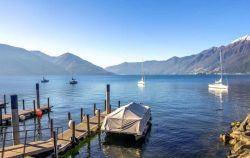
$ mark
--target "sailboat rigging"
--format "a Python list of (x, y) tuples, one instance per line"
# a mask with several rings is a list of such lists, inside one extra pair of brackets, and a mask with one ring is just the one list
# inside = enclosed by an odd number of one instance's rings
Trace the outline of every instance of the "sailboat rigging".
[(145, 86), (145, 80), (143, 68), (143, 63), (142, 61), (141, 68), (141, 80), (138, 81), (138, 86), (143, 86), (141, 87)]
[(221, 49), (220, 52), (220, 68), (221, 70), (220, 75), (220, 79), (216, 81), (214, 82), (216, 83), (210, 84), (208, 86), (209, 88), (216, 89), (221, 89), (228, 90), (228, 85), (224, 84), (223, 83), (223, 79), (222, 64), (222, 60)]

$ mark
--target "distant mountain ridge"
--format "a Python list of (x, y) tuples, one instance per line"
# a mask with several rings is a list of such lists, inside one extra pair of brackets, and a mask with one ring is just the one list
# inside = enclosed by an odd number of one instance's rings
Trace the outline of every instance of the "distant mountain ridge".
[(43, 75), (41, 74), (50, 75), (62, 75), (66, 74), (85, 75), (109, 75), (114, 74), (107, 71), (102, 68), (82, 59), (75, 55), (70, 53), (66, 53), (60, 56), (56, 57), (50, 56), (42, 52), (38, 51), (29, 51), (22, 48), (15, 47), (8, 45), (4, 44), (0, 44), (0, 62), (2, 66), (0, 70), (0, 75)]
[[(177, 74), (192, 74), (207, 73), (205, 74), (218, 73), (219, 71), (219, 55), (220, 49), (222, 52), (223, 68), (226, 73), (250, 73), (250, 36), (246, 35), (236, 40), (225, 46), (215, 47), (210, 48), (201, 52), (197, 54), (183, 57), (173, 57), (167, 60), (161, 61), (155, 61), (155, 60), (143, 62), (144, 73), (148, 75), (154, 75)], [(136, 74), (140, 74), (141, 70), (141, 62), (135, 62), (131, 63), (125, 62), (118, 65), (110, 66), (105, 69), (109, 71), (118, 74), (129, 74), (133, 75)]]

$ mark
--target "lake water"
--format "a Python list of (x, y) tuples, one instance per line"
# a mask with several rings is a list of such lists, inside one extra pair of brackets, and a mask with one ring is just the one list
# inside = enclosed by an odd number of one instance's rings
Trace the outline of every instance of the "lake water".
[[(51, 103), (54, 107), (50, 117), (54, 118), (55, 126), (63, 126), (65, 129), (67, 125), (67, 113), (71, 112), (72, 118), (78, 122), (80, 121), (80, 108), (84, 107), (84, 112), (92, 115), (93, 103), (96, 103), (98, 108), (104, 109), (105, 89), (108, 82), (111, 86), (111, 105), (116, 108), (119, 99), (123, 105), (133, 101), (138, 102), (142, 102), (150, 106), (152, 110), (152, 126), (144, 143), (139, 145), (131, 144), (107, 144), (105, 138), (105, 134), (101, 134), (94, 137), (89, 141), (78, 146), (78, 150), (71, 150), (63, 156), (68, 157), (130, 157), (214, 157), (226, 157), (229, 146), (224, 146), (218, 139), (220, 133), (229, 131), (230, 123), (235, 120), (242, 120), (248, 113), (250, 109), (250, 76), (228, 76), (227, 78), (230, 88), (228, 93), (211, 91), (208, 90), (208, 84), (219, 78), (218, 76), (146, 76), (146, 86), (142, 88), (137, 87), (137, 82), (141, 76), (77, 76), (79, 83), (76, 85), (68, 85), (69, 76), (48, 76), (51, 82), (44, 84), (40, 84), (41, 94), (41, 102), (46, 104), (46, 98), (50, 97)], [(18, 99), (26, 99), (26, 108), (32, 107), (32, 100), (35, 99), (35, 83), (39, 81), (40, 76), (20, 76), (18, 77), (0, 77), (0, 95), (7, 94), (9, 100), (9, 95), (14, 94), (18, 94)], [(44, 115), (40, 122), (42, 128), (48, 127), (48, 116)], [(40, 139), (47, 139), (49, 131), (43, 130)], [(26, 121), (27, 128), (31, 128), (35, 120), (31, 119)], [(18, 106), (21, 110), (22, 105)], [(8, 131), (12, 130), (9, 127)]]

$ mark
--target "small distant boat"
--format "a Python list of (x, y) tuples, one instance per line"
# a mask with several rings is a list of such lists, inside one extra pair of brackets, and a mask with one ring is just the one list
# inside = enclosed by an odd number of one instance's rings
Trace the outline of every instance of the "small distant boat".
[(69, 83), (73, 85), (73, 84), (77, 84), (79, 82), (74, 78), (72, 77), (71, 81)]
[(48, 83), (50, 81), (44, 77), (43, 78), (41, 81), (41, 83)]
[(125, 135), (129, 135), (134, 136), (135, 140), (139, 140), (141, 138), (145, 137), (149, 128), (151, 124), (150, 122), (151, 118), (151, 111), (149, 107), (142, 104), (138, 104), (133, 102), (121, 107), (109, 114), (105, 117), (101, 128), (102, 131), (109, 135), (116, 134)]
[(214, 89), (221, 89), (228, 90), (228, 85), (224, 84), (223, 83), (223, 76), (222, 67), (222, 63), (221, 50), (220, 53), (220, 62), (221, 76), (219, 80), (215, 81), (215, 83), (211, 84), (208, 85), (209, 88)]
[(142, 61), (141, 72), (141, 76), (142, 74), (141, 80), (138, 81), (138, 86), (140, 87), (144, 87), (145, 86), (145, 82), (143, 68), (143, 63)]

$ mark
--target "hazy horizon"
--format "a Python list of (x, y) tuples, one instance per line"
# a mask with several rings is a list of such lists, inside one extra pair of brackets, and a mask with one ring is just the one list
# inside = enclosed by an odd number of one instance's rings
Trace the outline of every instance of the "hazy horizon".
[(0, 43), (23, 48), (29, 50), (38, 50), (52, 56), (57, 56), (67, 52), (72, 53), (88, 61), (104, 68), (108, 66), (115, 65), (125, 62), (138, 62), (146, 60), (166, 60), (174, 56), (181, 57), (198, 53), (205, 49), (215, 46), (225, 45), (242, 36), (249, 34), (250, 22), (247, 21), (250, 2), (245, 0), (233, 1), (222, 0), (220, 1), (172, 1), (153, 1), (149, 0), (145, 1), (140, 0), (136, 1), (129, 0), (113, 1), (115, 0), (101, 1), (74, 1), (74, 3), (66, 0), (58, 1), (60, 0), (51, 1), (47, 0), (41, 1), (22, 1), (14, 0), (12, 1), (0, 1), (0, 18), (1, 22), (0, 33)]

